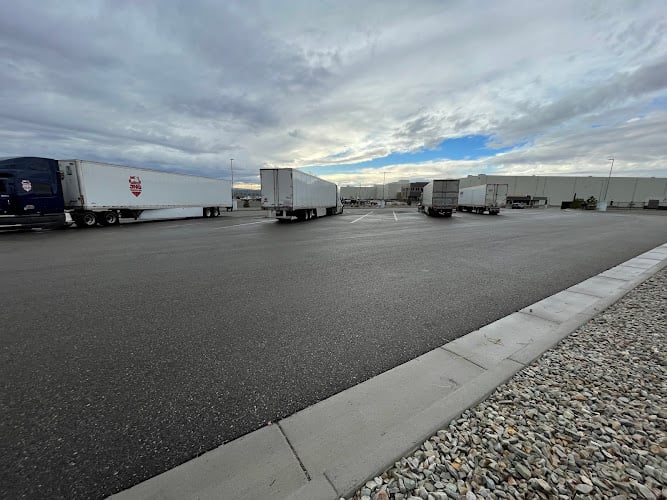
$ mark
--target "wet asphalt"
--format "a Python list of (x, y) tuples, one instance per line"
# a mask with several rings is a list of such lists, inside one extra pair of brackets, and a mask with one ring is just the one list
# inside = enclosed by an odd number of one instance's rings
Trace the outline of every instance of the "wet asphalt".
[(348, 210), (344, 215), (299, 223), (279, 224), (258, 211), (224, 215), (217, 219), (128, 224), (109, 228), (0, 234), (0, 498), (102, 498), (158, 474), (233, 439), (293, 413), (667, 241), (667, 216), (643, 212), (605, 213), (556, 210), (507, 210), (499, 216), (456, 214), (450, 219), (432, 219), (409, 208)]

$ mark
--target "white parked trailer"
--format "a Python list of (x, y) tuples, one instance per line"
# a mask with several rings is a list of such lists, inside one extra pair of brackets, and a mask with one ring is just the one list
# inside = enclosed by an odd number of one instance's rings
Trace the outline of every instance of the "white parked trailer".
[(481, 185), (463, 188), (459, 190), (458, 207), (458, 211), (469, 211), (479, 213), (483, 213), (487, 211), (492, 215), (496, 215), (500, 212), (500, 208), (504, 208), (506, 205), (508, 189), (508, 184), (484, 184)]
[(431, 216), (440, 216), (451, 217), (453, 211), (457, 208), (459, 192), (459, 179), (438, 179), (430, 182), (423, 188), (422, 197), (422, 201), (419, 210)]
[(294, 218), (301, 220), (306, 220), (316, 217), (342, 213), (342, 207), (337, 184), (330, 182), (293, 168), (266, 168), (260, 170), (262, 210), (270, 210), (278, 220), (290, 220)]
[(232, 191), (231, 182), (227, 180), (217, 179), (81, 160), (58, 160), (62, 184), (65, 209), (78, 226), (89, 227), (97, 224), (104, 225), (117, 224), (120, 218), (132, 218), (136, 220), (150, 220), (167, 218), (204, 217), (217, 217), (222, 209), (232, 208)]

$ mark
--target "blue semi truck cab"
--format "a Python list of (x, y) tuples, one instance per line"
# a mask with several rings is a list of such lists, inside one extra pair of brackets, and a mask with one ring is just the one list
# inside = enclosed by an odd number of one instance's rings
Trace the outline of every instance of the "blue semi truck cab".
[(65, 208), (58, 161), (52, 159), (33, 157), (20, 157), (0, 159), (0, 229), (14, 229), (40, 227), (44, 228), (53, 227), (61, 227), (65, 225)]

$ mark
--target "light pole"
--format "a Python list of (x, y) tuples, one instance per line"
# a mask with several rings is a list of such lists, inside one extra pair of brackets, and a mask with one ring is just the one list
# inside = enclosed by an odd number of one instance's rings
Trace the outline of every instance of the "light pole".
[(607, 159), (609, 160), (607, 161), (611, 161), (610, 172), (609, 171), (608, 181), (606, 185), (604, 197), (604, 201), (606, 201), (611, 177), (613, 168), (614, 161), (614, 157), (611, 157)]
[(234, 180), (233, 167), (233, 163), (234, 159), (232, 158), (230, 158), (230, 163), (231, 177), (232, 195), (232, 199), (234, 195), (233, 190)]
[(383, 172), (383, 177), (384, 175), (383, 182), (383, 203), (385, 200), (385, 194), (386, 176), (386, 172)]

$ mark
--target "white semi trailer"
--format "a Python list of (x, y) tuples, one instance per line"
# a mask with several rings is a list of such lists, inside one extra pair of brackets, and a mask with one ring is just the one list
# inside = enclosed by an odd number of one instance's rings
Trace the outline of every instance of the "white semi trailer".
[(232, 208), (232, 187), (230, 181), (183, 174), (174, 173), (81, 160), (59, 160), (58, 165), (60, 174), (65, 211), (78, 227), (91, 227), (97, 224), (104, 226), (115, 224), (122, 218), (131, 218), (137, 220), (150, 220), (170, 218), (203, 217), (217, 217), (222, 209)]
[(492, 215), (497, 215), (506, 205), (508, 189), (508, 184), (485, 184), (481, 185), (463, 188), (459, 190), (458, 207), (458, 211), (466, 211), (475, 212), (481, 214), (487, 211)]
[(438, 179), (430, 182), (423, 188), (421, 205), (418, 210), (431, 216), (440, 216), (451, 217), (453, 211), (457, 208), (459, 193), (459, 180), (443, 179)]
[(317, 217), (342, 213), (343, 209), (339, 194), (338, 185), (293, 168), (266, 168), (260, 170), (262, 209), (269, 210), (280, 221), (290, 220), (294, 218), (298, 220), (307, 220)]

